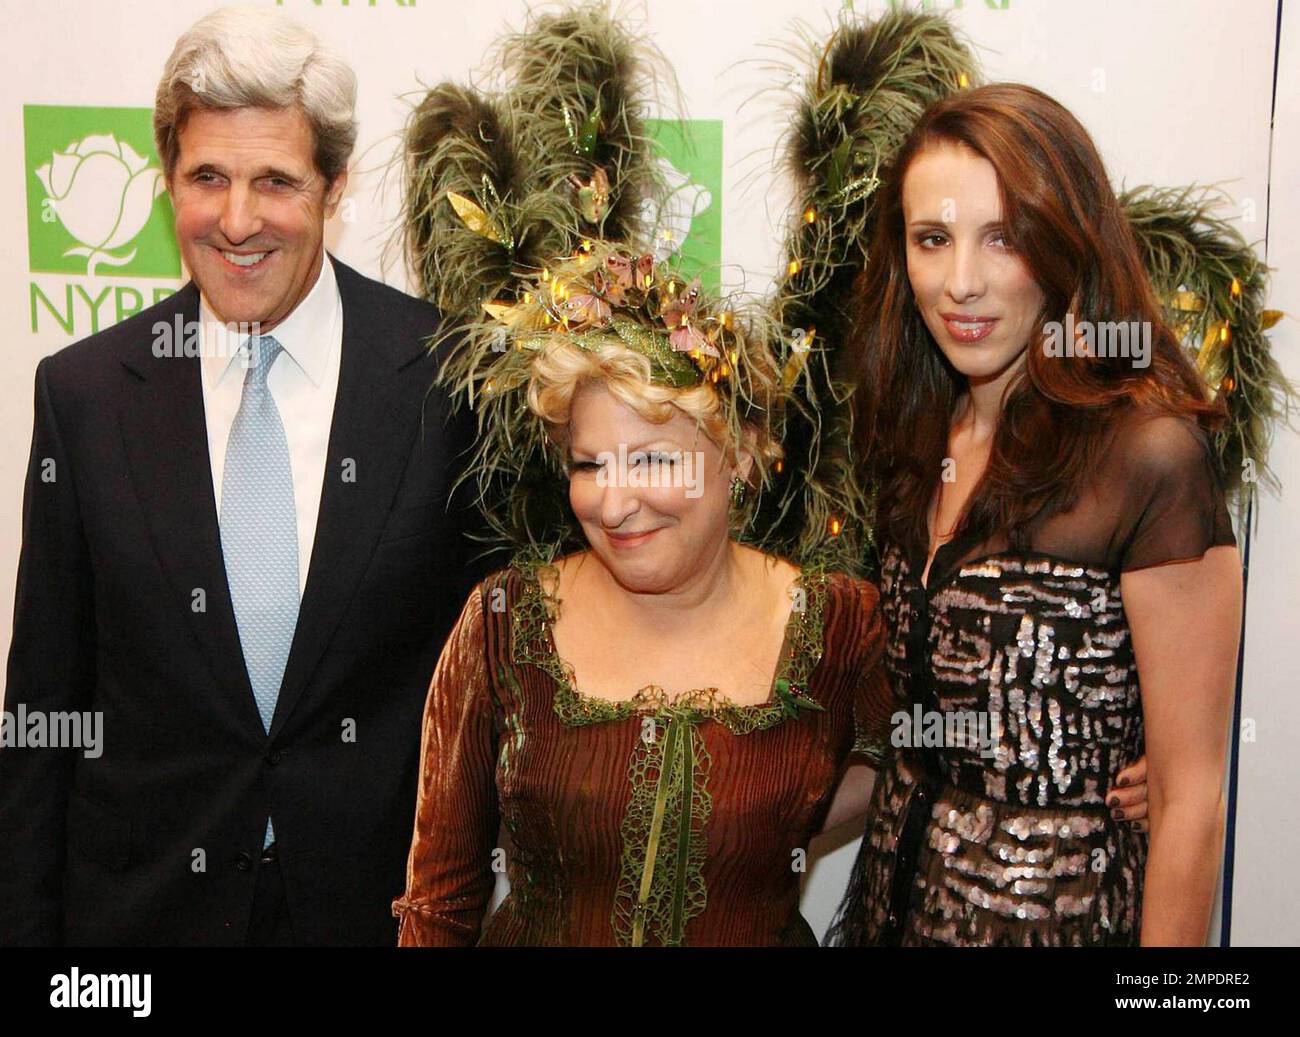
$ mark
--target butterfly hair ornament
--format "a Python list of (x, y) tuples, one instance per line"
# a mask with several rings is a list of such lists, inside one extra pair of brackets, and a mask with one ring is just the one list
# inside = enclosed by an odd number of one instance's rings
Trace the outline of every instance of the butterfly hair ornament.
[[(732, 450), (757, 440), (768, 444), (778, 439), (783, 393), (775, 358), (766, 343), (773, 332), (764, 309), (717, 298), (695, 278), (687, 280), (670, 264), (623, 244), (584, 238), (572, 255), (560, 256), (521, 276), (506, 298), (484, 301), (480, 318), (457, 324), (455, 345), (442, 365), (440, 380), (479, 416), (479, 436), (471, 469), (478, 481), (479, 502), (498, 539), (514, 545), (579, 545), (581, 535), (568, 510), (564, 448), (527, 403), (538, 360), (570, 347), (602, 358), (628, 351), (639, 357), (646, 383), (660, 389), (659, 399), (712, 396), (707, 408), (722, 416), (723, 446)], [(759, 482), (768, 478), (767, 464), (755, 466)], [(754, 530), (736, 530), (741, 539), (755, 539)]]

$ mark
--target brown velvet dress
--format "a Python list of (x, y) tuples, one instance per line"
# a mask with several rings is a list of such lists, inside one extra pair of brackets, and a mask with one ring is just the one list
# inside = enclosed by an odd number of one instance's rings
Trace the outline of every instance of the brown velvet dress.
[[(417, 812), (405, 894), (393, 904), (403, 945), (812, 945), (815, 937), (798, 911), (803, 852), (824, 818), (850, 751), (878, 752), (888, 734), (889, 688), (881, 660), (883, 631), (874, 584), (807, 569), (800, 576), (770, 699), (765, 705), (733, 706), (707, 689), (670, 702), (644, 692), (624, 703), (584, 697), (572, 684), (572, 671), (556, 655), (548, 621), (557, 603), (541, 588), (536, 563), (519, 562), (487, 579), (472, 593), (435, 669), (425, 711)], [(502, 859), (512, 889), (484, 927), (484, 915)], [(497, 848), (501, 822), (513, 845)]]
[(1210, 547), (1235, 543), (1217, 468), (1202, 431), (1184, 419), (1133, 412), (1119, 422), (1092, 482), (1073, 507), (1032, 524), (1026, 544), (961, 535), (938, 550), (924, 584), (925, 545), (885, 544), (880, 590), (888, 629), (886, 664), (912, 716), (964, 714), (987, 720), (986, 741), (968, 727), (953, 729), (961, 737), (926, 746), (910, 738), (878, 775), (861, 848), (839, 916), (828, 937), (830, 945), (999, 945), (1032, 946), (1137, 944), (1148, 837), (1110, 816), (1103, 799), (1121, 771), (1145, 753), (1143, 716), (1136, 658), (1121, 592), (1122, 572), (1201, 556)]

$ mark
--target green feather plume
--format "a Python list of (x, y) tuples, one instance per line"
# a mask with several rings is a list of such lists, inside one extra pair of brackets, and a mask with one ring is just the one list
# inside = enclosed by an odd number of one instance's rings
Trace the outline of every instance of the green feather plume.
[(1265, 309), (1269, 271), (1236, 227), (1215, 212), (1227, 199), (1217, 191), (1200, 187), (1164, 188), (1141, 186), (1124, 191), (1119, 198), (1133, 229), (1149, 276), (1165, 310), (1165, 319), (1189, 351), (1211, 394), (1221, 396), (1229, 418), (1216, 436), (1214, 444), (1231, 489), (1239, 491), (1239, 504), (1244, 506), (1253, 495), (1258, 480), (1279, 489), (1267, 462), (1271, 430), (1279, 421), (1287, 422), (1297, 393), (1273, 359), (1265, 332), (1282, 314)]
[(970, 49), (942, 15), (896, 10), (874, 20), (843, 12), (829, 41), (808, 40), (808, 66), (786, 146), (787, 161), (796, 181), (795, 215), (785, 245), (787, 263), (772, 306), (785, 332), (778, 358), (794, 379), (784, 418), (783, 444), (788, 455), (780, 480), (762, 503), (756, 525), (766, 529), (769, 546), (776, 552), (798, 557), (819, 541), (828, 545), (837, 567), (861, 574), (870, 544), (870, 502), (853, 457), (849, 378), (837, 346), (844, 341), (854, 280), (865, 265), (879, 178), (926, 107), (959, 88), (977, 83), (978, 70)]

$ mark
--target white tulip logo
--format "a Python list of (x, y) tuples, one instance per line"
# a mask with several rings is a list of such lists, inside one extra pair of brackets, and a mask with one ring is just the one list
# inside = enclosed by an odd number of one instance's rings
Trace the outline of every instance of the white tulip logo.
[(642, 217), (653, 229), (653, 252), (657, 262), (661, 262), (680, 250), (689, 235), (693, 221), (712, 205), (712, 193), (703, 185), (691, 179), (690, 175), (680, 170), (666, 157), (658, 156), (659, 173), (668, 189), (661, 208), (656, 208), (655, 202), (648, 198), (643, 201)]
[(87, 276), (94, 276), (98, 265), (120, 266), (130, 262), (137, 252), (114, 253), (130, 243), (143, 229), (150, 216), (154, 199), (166, 189), (160, 168), (151, 167), (148, 159), (111, 135), (91, 135), (52, 156), (52, 160), (35, 171), (61, 224), (81, 244), (64, 252), (64, 256), (87, 256)]

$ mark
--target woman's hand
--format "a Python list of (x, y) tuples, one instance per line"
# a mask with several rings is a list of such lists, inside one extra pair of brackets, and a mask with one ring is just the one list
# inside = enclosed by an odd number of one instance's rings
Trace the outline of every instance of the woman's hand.
[(1120, 771), (1116, 778), (1116, 783), (1108, 792), (1106, 802), (1116, 819), (1128, 821), (1138, 831), (1145, 832), (1149, 830), (1148, 815), (1147, 760), (1145, 754), (1134, 763)]

